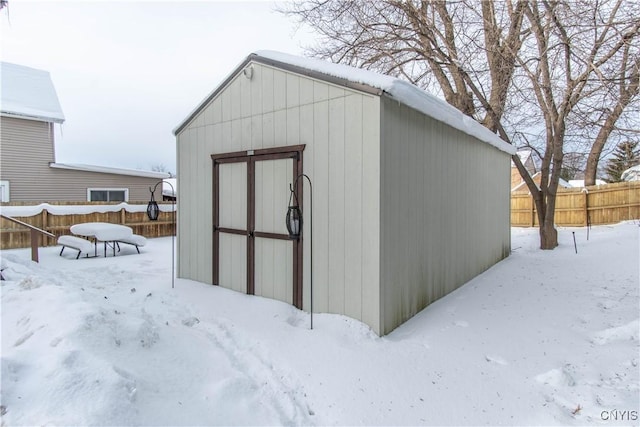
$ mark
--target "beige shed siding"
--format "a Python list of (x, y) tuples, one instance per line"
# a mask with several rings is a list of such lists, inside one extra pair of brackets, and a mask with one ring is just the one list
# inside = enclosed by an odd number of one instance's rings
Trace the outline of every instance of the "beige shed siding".
[[(304, 155), (304, 171), (313, 181), (314, 311), (344, 314), (363, 321), (379, 332), (379, 215), (380, 173), (379, 132), (380, 102), (379, 98), (261, 64), (253, 63), (253, 77), (250, 81), (240, 73), (177, 136), (178, 170), (181, 204), (190, 208), (181, 210), (178, 227), (180, 237), (178, 272), (181, 277), (212, 283), (212, 167), (211, 154), (291, 145), (306, 144)], [(309, 311), (310, 297), (310, 231), (305, 227), (304, 254), (304, 308)], [(308, 186), (304, 183), (304, 203), (307, 210), (310, 205)], [(281, 209), (283, 222), (286, 211), (285, 204)], [(308, 210), (305, 215), (305, 224), (309, 224)]]
[(385, 97), (382, 102), (383, 110), (381, 224), (381, 291), (383, 300), (381, 333), (386, 334), (435, 300), (449, 293), (509, 254), (510, 246), (509, 213), (509, 155)]
[[(90, 172), (56, 169), (51, 168), (49, 164), (54, 161), (53, 128), (51, 123), (7, 117), (0, 117), (0, 128), (2, 144), (0, 155), (0, 180), (9, 180), (11, 201), (31, 201), (35, 202), (54, 201), (87, 201), (87, 188), (129, 188), (129, 202), (149, 201), (149, 187), (160, 181), (154, 178), (150, 178)], [(161, 201), (161, 190), (156, 192), (156, 198)]]

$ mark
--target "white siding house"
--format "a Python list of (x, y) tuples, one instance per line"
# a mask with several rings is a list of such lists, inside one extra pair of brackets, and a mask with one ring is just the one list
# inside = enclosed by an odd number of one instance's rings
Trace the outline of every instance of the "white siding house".
[[(177, 141), (177, 165), (181, 207), (178, 222), (178, 276), (285, 301), (307, 311), (311, 308), (311, 270), (313, 266), (313, 311), (342, 314), (361, 320), (383, 336), (427, 306), (510, 254), (510, 155), (516, 151), (486, 129), (452, 107), (406, 82), (364, 70), (267, 51), (249, 55), (175, 130)], [(313, 183), (312, 202), (307, 182), (298, 181), (305, 226), (301, 242), (289, 240), (284, 223), (290, 196), (289, 185), (303, 172)], [(313, 240), (309, 229), (312, 218)]]
[(623, 171), (623, 172), (621, 176), (622, 181), (640, 181), (640, 165), (637, 165)]

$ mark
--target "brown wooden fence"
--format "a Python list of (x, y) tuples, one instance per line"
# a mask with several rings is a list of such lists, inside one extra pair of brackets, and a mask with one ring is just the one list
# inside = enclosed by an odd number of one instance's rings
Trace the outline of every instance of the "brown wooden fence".
[[(595, 186), (585, 188), (559, 189), (556, 200), (555, 224), (559, 226), (580, 226), (616, 223), (622, 221), (640, 219), (640, 182), (635, 181)], [(537, 215), (532, 197), (528, 192), (513, 192), (511, 196), (511, 225), (515, 227), (523, 227), (538, 226)]]
[[(58, 236), (67, 234), (71, 234), (69, 230), (72, 225), (87, 222), (104, 222), (127, 225), (133, 229), (134, 233), (150, 238), (174, 235), (174, 228), (171, 212), (161, 212), (157, 221), (150, 221), (147, 216), (146, 211), (140, 212), (130, 212), (123, 208), (114, 212), (96, 212), (84, 214), (77, 214), (55, 215), (50, 213), (44, 208), (40, 214), (32, 216), (23, 216), (11, 215), (13, 218), (49, 232), (56, 236), (54, 237), (41, 236), (40, 246), (47, 246), (56, 245)], [(20, 225), (0, 217), (0, 249), (26, 248), (31, 246), (31, 235), (30, 230)], [(50, 202), (49, 205), (116, 205), (120, 203), (96, 202)], [(2, 203), (2, 206), (28, 206), (33, 204), (22, 202)], [(158, 203), (162, 204), (171, 205), (171, 203)], [(136, 204), (128, 204), (132, 207)]]

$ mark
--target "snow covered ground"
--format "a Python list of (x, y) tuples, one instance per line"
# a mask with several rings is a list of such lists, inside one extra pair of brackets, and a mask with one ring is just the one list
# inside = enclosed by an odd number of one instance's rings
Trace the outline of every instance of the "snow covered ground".
[[(513, 253), (509, 258), (431, 306), (386, 337), (379, 338), (363, 324), (340, 315), (314, 315), (314, 331), (309, 330), (309, 315), (285, 304), (182, 279), (171, 288), (171, 238), (151, 239), (139, 255), (129, 246), (116, 258), (73, 259), (71, 251), (60, 258), (58, 247), (40, 248), (40, 264), (31, 263), (28, 249), (2, 251), (5, 281), (1, 283), (2, 335), (1, 374), (2, 425), (492, 425), (637, 425), (640, 416), (639, 333), (639, 224), (625, 223), (593, 228), (587, 242), (585, 229), (560, 229), (560, 247), (553, 251), (538, 251), (537, 229), (513, 229)], [(572, 232), (577, 236), (578, 254), (574, 252)]]

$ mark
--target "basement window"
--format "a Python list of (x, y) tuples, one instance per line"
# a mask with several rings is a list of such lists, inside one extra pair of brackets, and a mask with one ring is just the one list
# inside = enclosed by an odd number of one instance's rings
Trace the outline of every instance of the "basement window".
[(128, 188), (89, 188), (87, 191), (87, 195), (88, 201), (97, 202), (123, 202), (128, 201)]

